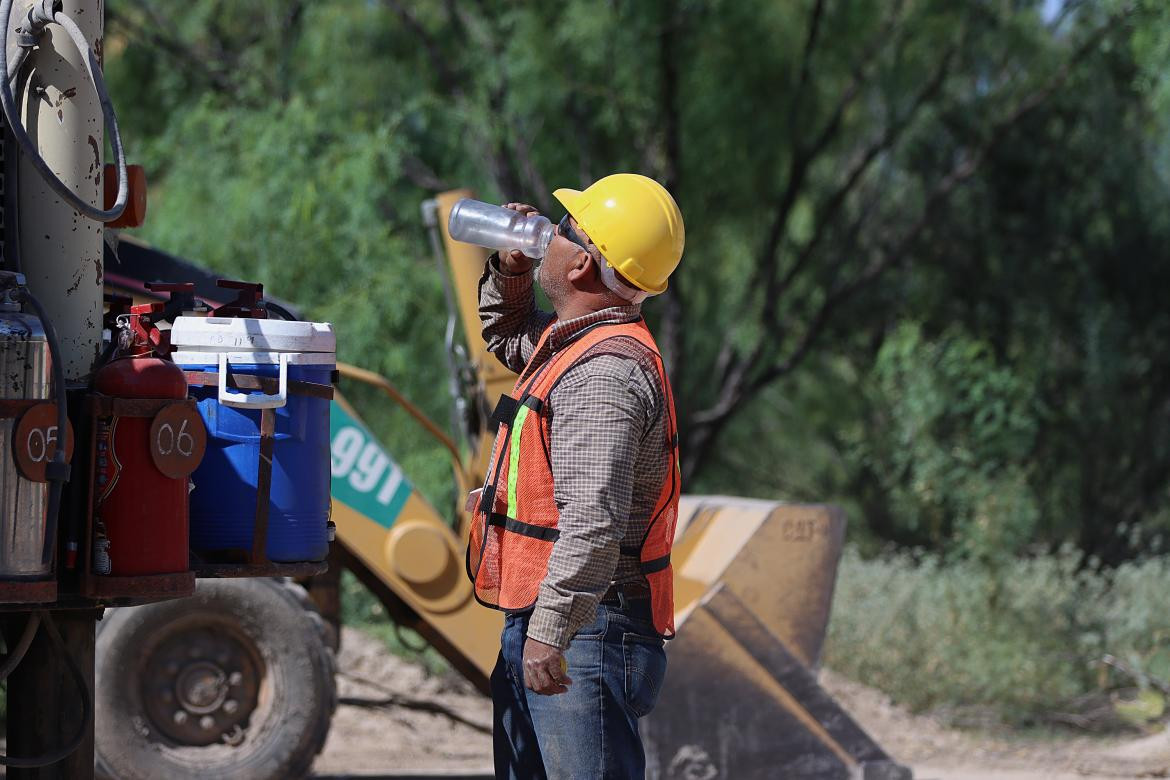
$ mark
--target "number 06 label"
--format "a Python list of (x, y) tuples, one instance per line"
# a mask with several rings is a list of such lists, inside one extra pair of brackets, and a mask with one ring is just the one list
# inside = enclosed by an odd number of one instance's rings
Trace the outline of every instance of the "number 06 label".
[(150, 431), (150, 452), (155, 465), (165, 476), (176, 479), (188, 477), (200, 464), (206, 447), (206, 431), (203, 421), (196, 410), (182, 403), (177, 403), (165, 407), (154, 416)]

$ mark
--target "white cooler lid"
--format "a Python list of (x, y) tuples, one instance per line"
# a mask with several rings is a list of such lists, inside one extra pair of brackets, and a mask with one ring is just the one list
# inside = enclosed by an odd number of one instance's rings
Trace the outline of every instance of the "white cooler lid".
[(335, 355), (331, 353), (297, 353), (261, 351), (253, 352), (201, 350), (197, 351), (173, 351), (169, 356), (170, 360), (181, 367), (196, 365), (213, 365), (218, 362), (219, 354), (226, 354), (230, 365), (253, 364), (279, 364), (281, 356), (285, 357), (288, 364), (296, 366), (321, 365), (335, 366)]
[(177, 317), (171, 329), (172, 349), (185, 352), (274, 352), (327, 353), (331, 355), (336, 352), (336, 338), (330, 323), (218, 317)]

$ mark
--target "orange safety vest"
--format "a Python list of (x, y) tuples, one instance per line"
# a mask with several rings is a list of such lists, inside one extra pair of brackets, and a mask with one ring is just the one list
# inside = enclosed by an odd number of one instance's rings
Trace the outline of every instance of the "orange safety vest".
[[(653, 626), (664, 638), (674, 635), (673, 576), (670, 555), (676, 525), (680, 486), (677, 427), (672, 393), (657, 346), (643, 321), (595, 325), (536, 369), (529, 365), (516, 383), (511, 395), (502, 397), (492, 418), (499, 423), (489, 474), (472, 516), (466, 566), (479, 603), (502, 610), (525, 610), (535, 605), (540, 584), (547, 575), (548, 563), (558, 532), (559, 513), (554, 500), (554, 485), (549, 446), (551, 428), (546, 409), (550, 391), (565, 372), (579, 363), (592, 348), (609, 339), (633, 339), (652, 353), (667, 405), (667, 442), (662, 458), (670, 460), (653, 514), (639, 549), (622, 549), (623, 554), (637, 554), (651, 591)], [(551, 333), (551, 324), (543, 333), (532, 355), (537, 355)]]

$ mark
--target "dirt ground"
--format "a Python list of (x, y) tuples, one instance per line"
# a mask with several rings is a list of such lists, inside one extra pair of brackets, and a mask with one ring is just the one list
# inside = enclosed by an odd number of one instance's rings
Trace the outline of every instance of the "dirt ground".
[(334, 718), (326, 746), (314, 765), (315, 775), (334, 776), (449, 772), (491, 776), (491, 702), (463, 679), (453, 674), (445, 677), (430, 676), (420, 667), (391, 654), (381, 641), (353, 629), (343, 628), (338, 684), (341, 703)]
[[(347, 627), (343, 634), (339, 685), (341, 701), (328, 741), (314, 768), (317, 777), (422, 776), (489, 777), (491, 773), (490, 702), (462, 679), (429, 676), (419, 667), (393, 655), (378, 640)], [(1075, 738), (1048, 740), (985, 736), (950, 730), (929, 717), (913, 716), (893, 705), (882, 693), (824, 670), (821, 682), (854, 717), (894, 758), (913, 768), (916, 780), (1068, 780), (1170, 777), (1170, 733), (1136, 738)]]
[(1170, 777), (1170, 734), (1164, 733), (1141, 737), (1074, 737), (1043, 739), (975, 734), (946, 728), (930, 717), (914, 716), (897, 707), (882, 693), (824, 670), (821, 675), (822, 684), (882, 747), (901, 763), (913, 767), (916, 780), (1067, 780)]

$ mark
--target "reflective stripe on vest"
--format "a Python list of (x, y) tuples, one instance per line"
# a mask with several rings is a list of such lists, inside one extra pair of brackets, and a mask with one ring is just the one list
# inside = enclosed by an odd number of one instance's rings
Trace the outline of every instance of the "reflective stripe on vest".
[(508, 493), (508, 509), (507, 516), (514, 519), (517, 515), (517, 486), (519, 475), (519, 461), (524, 424), (528, 415), (529, 407), (521, 405), (518, 410), (511, 426), (511, 440), (509, 446)]

